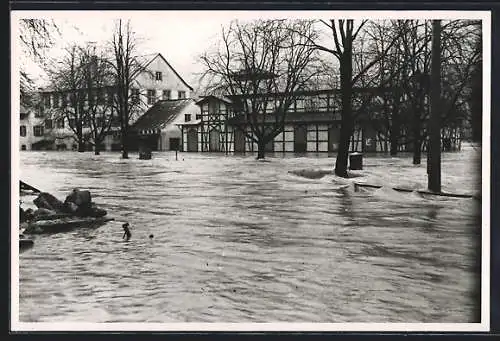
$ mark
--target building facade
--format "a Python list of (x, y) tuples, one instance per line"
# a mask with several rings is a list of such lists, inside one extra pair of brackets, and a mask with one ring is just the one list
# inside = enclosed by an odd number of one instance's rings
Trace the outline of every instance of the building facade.
[(184, 124), (192, 121), (199, 117), (200, 112), (200, 108), (193, 99), (179, 99), (161, 100), (157, 102), (143, 115), (139, 118), (131, 128), (132, 136), (132, 145), (138, 148), (145, 147), (153, 151), (182, 150), (182, 131), (180, 127)]
[[(318, 90), (301, 93), (292, 104), (285, 116), (282, 131), (266, 144), (265, 148), (266, 152), (295, 153), (333, 153), (338, 151), (340, 134), (341, 121), (339, 99), (337, 90)], [(184, 151), (193, 152), (234, 152), (238, 153), (255, 152), (259, 149), (252, 137), (252, 131), (244, 114), (238, 113), (237, 105), (239, 97), (227, 98), (212, 96), (205, 96), (196, 103), (202, 111), (196, 120), (180, 124), (182, 131), (182, 145)], [(349, 152), (388, 152), (390, 148), (390, 133), (383, 128), (384, 122), (375, 115), (358, 115), (354, 118), (354, 127), (349, 146)], [(443, 150), (460, 150), (460, 129), (456, 127), (442, 127), (442, 142)], [(402, 152), (410, 152), (413, 148), (410, 137), (402, 126), (398, 143), (398, 150)], [(276, 118), (273, 114), (277, 104), (266, 106), (268, 112), (259, 114), (266, 115), (264, 122), (268, 122), (270, 126), (275, 122)], [(426, 149), (425, 142), (422, 150)]]
[[(135, 79), (130, 89), (130, 95), (134, 104), (130, 124), (133, 125), (145, 112), (159, 101), (168, 100), (186, 99), (190, 97), (193, 89), (187, 84), (177, 72), (160, 53), (137, 57), (142, 70)], [(61, 112), (67, 107), (72, 95), (72, 91), (56, 91), (50, 88), (40, 89), (38, 106), (32, 110), (36, 113), (38, 121), (30, 124), (43, 127), (41, 131), (44, 140), (54, 142), (45, 144), (42, 149), (61, 150), (67, 150), (76, 149), (75, 133), (72, 128), (76, 123)], [(100, 146), (100, 150), (121, 150), (121, 139), (118, 119), (115, 117), (112, 122), (110, 130), (104, 139), (104, 143)], [(112, 104), (115, 91), (113, 86), (107, 86), (96, 89), (94, 100), (103, 106)], [(22, 142), (20, 148), (24, 145), (26, 150), (32, 150), (31, 141), (34, 137), (29, 134), (29, 130), (35, 127), (28, 127), (26, 122), (21, 122), (22, 126), (26, 126), (26, 135), (23, 140), (23, 127), (21, 133)], [(90, 124), (88, 120), (83, 121), (83, 132), (86, 136), (90, 136)], [(87, 143), (86, 150), (93, 150), (92, 143)], [(40, 135), (40, 128), (35, 132)]]
[(39, 113), (41, 112), (34, 110), (29, 110), (21, 105), (20, 108), (20, 127), (19, 150), (38, 150), (43, 149), (47, 146), (51, 146), (54, 142), (54, 139), (46, 132), (52, 129), (51, 122), (46, 122), (45, 117)]

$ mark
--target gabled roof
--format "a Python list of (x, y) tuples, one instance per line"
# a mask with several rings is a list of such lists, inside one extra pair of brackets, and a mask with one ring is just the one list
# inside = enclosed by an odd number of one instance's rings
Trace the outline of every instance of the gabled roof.
[[(188, 84), (186, 82), (179, 74), (161, 54), (162, 53), (149, 53), (151, 54), (147, 54), (134, 57), (141, 66), (142, 64), (142, 68), (146, 68), (158, 57), (160, 57), (174, 73), (183, 83), (185, 85), (191, 90), (189, 91), (193, 91), (193, 88)], [(52, 84), (47, 84), (49, 85), (43, 87), (39, 92), (44, 93), (50, 93), (55, 91), (56, 90), (53, 86)], [(106, 85), (109, 86), (111, 85)]]
[(137, 57), (138, 60), (143, 66), (145, 69), (150, 64), (158, 57), (160, 57), (168, 66), (174, 73), (190, 90), (191, 91), (193, 91), (193, 89), (179, 74), (170, 64), (163, 56), (161, 53), (155, 53), (153, 54), (149, 54)]
[(178, 115), (190, 104), (194, 102), (192, 99), (180, 99), (178, 100), (161, 100), (156, 103), (132, 125), (132, 129), (137, 131), (146, 130), (155, 130), (164, 128), (168, 124), (173, 122)]

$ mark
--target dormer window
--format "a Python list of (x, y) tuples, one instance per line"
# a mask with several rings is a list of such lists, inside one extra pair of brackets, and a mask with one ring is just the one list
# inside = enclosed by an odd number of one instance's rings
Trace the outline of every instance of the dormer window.
[(157, 71), (155, 74), (155, 79), (158, 81), (162, 81), (162, 72)]

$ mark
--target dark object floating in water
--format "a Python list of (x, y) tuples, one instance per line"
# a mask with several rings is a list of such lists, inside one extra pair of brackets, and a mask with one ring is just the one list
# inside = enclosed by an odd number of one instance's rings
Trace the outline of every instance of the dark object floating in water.
[(153, 233), (152, 235), (151, 233), (149, 236), (150, 239), (153, 239), (154, 237)]
[(144, 147), (139, 151), (139, 159), (144, 160), (150, 160), (152, 157), (152, 152), (150, 148)]
[(20, 234), (19, 237), (19, 249), (21, 252), (26, 250), (34, 246), (34, 241), (30, 239), (26, 239), (24, 235)]
[(105, 217), (107, 214), (106, 210), (97, 207), (92, 201), (90, 192), (85, 190), (74, 189), (63, 203), (51, 194), (43, 192), (38, 195), (33, 201), (38, 208), (35, 212), (20, 210), (21, 217), (21, 228), (25, 228), (24, 233), (29, 234), (51, 233), (67, 231), (76, 228), (94, 227), (102, 225), (106, 222), (114, 219)]
[(288, 172), (291, 174), (295, 174), (293, 175), (299, 176), (310, 179), (320, 179), (326, 175), (332, 174), (332, 171), (318, 170), (293, 170)]
[(51, 220), (48, 216), (40, 220), (32, 221), (21, 224), (25, 234), (41, 234), (63, 232), (72, 230), (78, 228), (93, 228), (98, 227), (109, 221), (115, 220), (113, 218), (101, 217), (77, 217), (68, 215), (64, 216), (59, 215), (57, 218), (53, 216)]
[(20, 214), (21, 228), (24, 228), (24, 233), (28, 234), (51, 233), (67, 231), (75, 228), (94, 227), (99, 226), (113, 219), (106, 218), (107, 211), (97, 207), (92, 201), (92, 194), (88, 191), (75, 188), (66, 198), (67, 199), (63, 202), (49, 193), (43, 192), (39, 193), (37, 198), (32, 201), (39, 208), (35, 211), (20, 209)]

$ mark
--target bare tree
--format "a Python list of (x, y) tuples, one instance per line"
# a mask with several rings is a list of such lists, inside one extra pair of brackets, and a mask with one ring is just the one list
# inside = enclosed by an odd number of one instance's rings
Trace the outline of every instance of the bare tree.
[[(79, 152), (84, 152), (86, 140), (84, 132), (84, 125), (88, 118), (87, 95), (85, 88), (85, 59), (82, 59), (81, 48), (75, 45), (67, 48), (65, 57), (48, 72), (51, 86), (51, 93), (44, 95), (47, 96), (53, 95), (52, 116), (55, 120), (66, 120), (69, 124), (70, 130), (74, 133), (73, 137), (77, 143)], [(50, 97), (43, 100), (50, 103)]]
[(339, 146), (335, 167), (335, 175), (343, 177), (348, 177), (347, 168), (348, 160), (349, 144), (352, 134), (354, 126), (353, 121), (353, 103), (354, 85), (371, 69), (375, 66), (378, 62), (392, 47), (396, 42), (398, 38), (392, 37), (380, 55), (368, 62), (364, 63), (363, 67), (353, 74), (353, 55), (356, 38), (367, 22), (367, 20), (363, 20), (355, 27), (354, 20), (350, 19), (345, 20), (341, 19), (337, 20), (332, 19), (329, 21), (320, 20), (330, 31), (333, 38), (334, 48), (330, 48), (312, 41), (312, 45), (319, 50), (326, 52), (334, 56), (339, 62), (341, 102), (341, 126)]
[(136, 82), (137, 76), (143, 72), (147, 72), (137, 56), (137, 39), (128, 20), (125, 24), (120, 18), (116, 23), (116, 25), (111, 42), (112, 51), (113, 55), (110, 59), (110, 65), (112, 66), (114, 77), (114, 88), (116, 92), (114, 99), (114, 104), (120, 127), (122, 150), (122, 158), (128, 158), (129, 144), (129, 129), (134, 110), (140, 103), (132, 92), (132, 88)]
[[(400, 142), (400, 133), (404, 130), (403, 143), (410, 143), (413, 151), (413, 164), (420, 164), (422, 151), (427, 142), (429, 113), (430, 64), (431, 58), (430, 48), (431, 36), (430, 21), (405, 20), (386, 22), (369, 22), (363, 32), (369, 35), (372, 48), (368, 49), (371, 59), (378, 59), (378, 63), (365, 76), (360, 78), (361, 82), (358, 86), (388, 91), (379, 91), (382, 95), (382, 105), (378, 108), (371, 107), (366, 114), (374, 119), (373, 123), (384, 123), (378, 126), (379, 134), (384, 135), (384, 140), (390, 139), (391, 154), (395, 155)], [(441, 81), (442, 85), (442, 123), (444, 140), (451, 134), (455, 134), (467, 114), (466, 96), (468, 92), (463, 90), (470, 84), (471, 72), (480, 57), (480, 50), (471, 46), (471, 39), (477, 32), (477, 22), (456, 20), (447, 22), (443, 27), (443, 51)], [(398, 40), (384, 55), (385, 47), (393, 38)], [(358, 61), (355, 54), (354, 62), (355, 66)], [(364, 38), (360, 33), (359, 42)], [(358, 66), (358, 70), (363, 68)]]
[(469, 121), (477, 140), (477, 136), (480, 136), (482, 121), (482, 108), (470, 100), (475, 97), (481, 104), (482, 98), (482, 80), (480, 72), (482, 61), (482, 50), (481, 42), (482, 34), (480, 21), (462, 20), (454, 20), (443, 25), (442, 40), (442, 93), (443, 111), (442, 115), (443, 125), (454, 127), (461, 127), (465, 122)]
[(109, 63), (102, 52), (98, 56), (95, 47), (87, 47), (81, 50), (81, 64), (83, 76), (84, 90), (86, 94), (87, 102), (87, 113), (84, 125), (88, 126), (89, 130), (89, 142), (94, 145), (95, 155), (99, 155), (101, 146), (106, 136), (110, 130), (114, 115), (114, 106), (112, 100), (106, 99), (105, 97), (107, 90), (113, 81), (113, 74)]
[[(448, 140), (446, 135), (453, 131), (458, 130), (468, 115), (468, 109), (466, 103), (466, 88), (470, 81), (475, 64), (481, 56), (480, 49), (474, 49), (472, 42), (474, 36), (477, 32), (477, 22), (462, 20), (453, 20), (442, 23), (441, 38), (441, 72), (440, 76), (441, 90), (441, 104), (440, 124), (444, 128), (442, 132), (444, 139)], [(430, 78), (431, 70), (431, 49), (429, 45), (431, 41), (431, 34), (430, 21), (425, 21), (421, 24), (415, 20), (408, 23), (410, 28), (403, 36), (402, 48), (405, 60), (412, 60), (408, 64), (407, 73), (410, 74), (409, 83), (404, 87), (407, 100), (406, 107), (411, 116), (407, 126), (410, 133), (410, 139), (413, 149), (413, 164), (420, 164), (422, 150), (427, 142), (429, 128), (429, 117), (430, 110), (429, 99), (431, 84)], [(448, 148), (446, 143), (442, 147)]]
[(318, 59), (314, 49), (307, 45), (306, 41), (316, 39), (316, 33), (311, 22), (302, 20), (259, 20), (247, 23), (232, 22), (228, 28), (222, 30), (222, 44), (214, 51), (203, 54), (201, 60), (205, 68), (203, 78), (208, 80), (207, 92), (229, 94), (233, 101), (237, 116), (232, 120), (233, 124), (258, 146), (257, 159), (265, 158), (265, 146), (283, 131), (286, 116), (290, 107), (298, 96), (298, 90), (305, 90), (313, 76), (318, 74)]
[[(55, 25), (54, 21), (42, 19), (20, 19), (20, 33), (19, 37), (23, 53), (34, 62), (43, 64), (44, 58), (44, 52), (51, 47), (52, 47), (55, 42), (55, 38), (59, 33), (58, 27)], [(32, 105), (33, 81), (27, 72), (21, 67), (20, 74), (20, 84), (21, 104), (28, 106)]]

